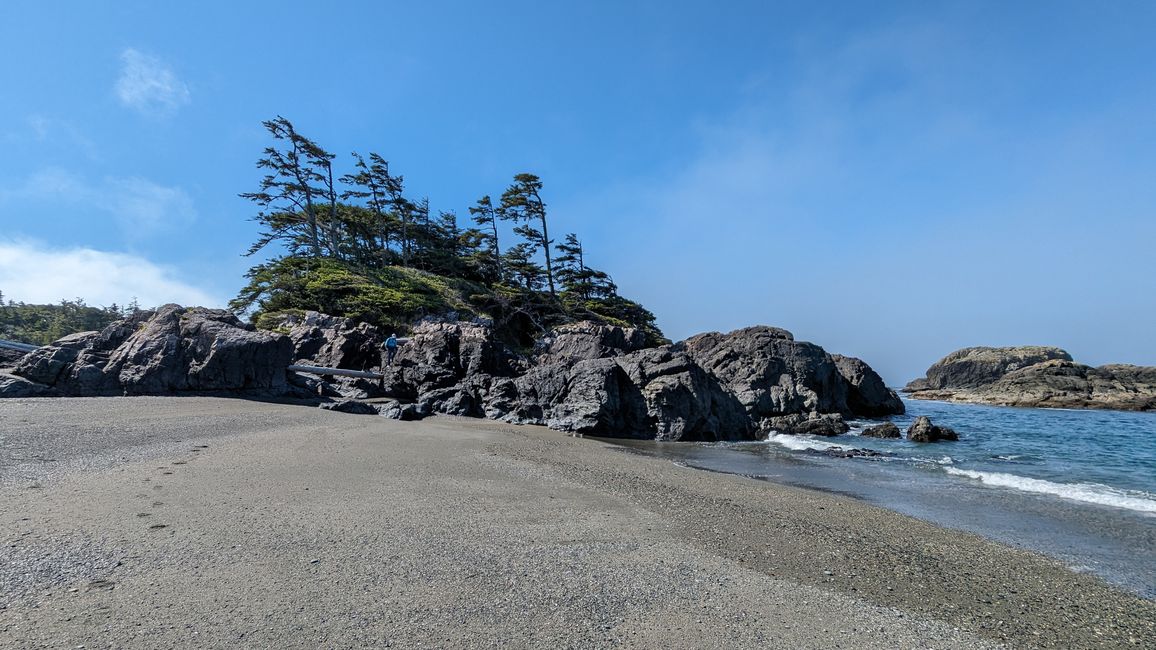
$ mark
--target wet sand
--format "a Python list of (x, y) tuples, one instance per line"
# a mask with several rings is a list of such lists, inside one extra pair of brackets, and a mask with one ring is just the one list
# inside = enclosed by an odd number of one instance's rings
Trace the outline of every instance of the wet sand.
[(1156, 647), (1156, 604), (1119, 591), (1046, 558), (835, 495), (681, 467), (598, 441), (571, 438), (546, 430), (452, 417), (409, 423), (287, 405), (199, 397), (0, 400), (0, 647), (17, 647), (606, 647), (978, 648), (994, 646), (1082, 648)]

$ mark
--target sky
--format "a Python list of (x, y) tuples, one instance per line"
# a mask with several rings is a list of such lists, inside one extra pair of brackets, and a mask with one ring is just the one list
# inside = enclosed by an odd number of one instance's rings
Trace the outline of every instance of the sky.
[(541, 176), (552, 233), (577, 232), (591, 265), (610, 272), (623, 294), (649, 307), (670, 339), (758, 324), (778, 325), (833, 352), (862, 357), (896, 386), (954, 349), (975, 345), (1058, 345), (1088, 364), (1156, 362), (1156, 2), (1120, 0), (1109, 2), (406, 2), (12, 2), (0, 27), (0, 288), (6, 301), (51, 302), (79, 297), (94, 305), (174, 302), (224, 307), (258, 258), (242, 256), (257, 235), (253, 206), (236, 195), (256, 189), (261, 176), (254, 164), (270, 141), (260, 122), (282, 114), (349, 168), (349, 152), (378, 152), (406, 179), (407, 194), (463, 216), (478, 196), (500, 194), (517, 172)]

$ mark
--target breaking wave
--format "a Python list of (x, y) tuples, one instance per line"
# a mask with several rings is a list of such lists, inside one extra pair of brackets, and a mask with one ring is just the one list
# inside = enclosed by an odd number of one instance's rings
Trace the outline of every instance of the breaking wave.
[(1031, 478), (1006, 473), (969, 470), (947, 466), (943, 468), (947, 473), (977, 480), (985, 485), (1008, 488), (1022, 491), (1057, 496), (1066, 499), (1114, 507), (1140, 512), (1156, 514), (1156, 498), (1147, 493), (1122, 490), (1095, 483), (1084, 483), (1066, 484)]

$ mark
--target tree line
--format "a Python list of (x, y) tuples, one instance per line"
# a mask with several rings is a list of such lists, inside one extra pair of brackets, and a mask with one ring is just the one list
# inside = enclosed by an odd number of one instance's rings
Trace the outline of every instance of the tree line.
[[(253, 255), (271, 246), (280, 246), (284, 254), (249, 270), (249, 283), (229, 305), (237, 311), (298, 304), (278, 290), (298, 280), (303, 270), (335, 266), (365, 274), (387, 269), (411, 269), (470, 282), (486, 289), (471, 296), (482, 310), (500, 315), (521, 313), (540, 327), (565, 316), (599, 318), (653, 328), (653, 314), (619, 295), (609, 274), (588, 266), (583, 244), (575, 233), (566, 233), (559, 242), (552, 238), (541, 178), (531, 173), (518, 173), (495, 202), (487, 193), (468, 208), (469, 219), (464, 228), (454, 211), (431, 211), (429, 199), (407, 196), (404, 180), (379, 153), (351, 153), (347, 170), (336, 170), (337, 156), (300, 133), (288, 119), (280, 116), (262, 123), (273, 140), (256, 163), (265, 172), (256, 191), (239, 194), (256, 205), (260, 235), (245, 254)], [(512, 232), (513, 241), (507, 241), (502, 232)]]
[(62, 337), (76, 332), (100, 330), (112, 322), (133, 315), (141, 310), (135, 298), (127, 305), (122, 307), (114, 303), (105, 307), (88, 306), (84, 299), (63, 300), (58, 304), (28, 304), (11, 300), (4, 302), (4, 294), (0, 291), (0, 339), (12, 340), (37, 345), (46, 345)]

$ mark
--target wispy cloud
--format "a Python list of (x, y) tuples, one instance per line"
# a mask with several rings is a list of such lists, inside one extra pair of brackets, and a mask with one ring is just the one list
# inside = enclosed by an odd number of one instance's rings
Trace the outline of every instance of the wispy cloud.
[(131, 240), (190, 225), (197, 217), (192, 199), (181, 187), (162, 185), (140, 177), (105, 177), (96, 183), (72, 172), (58, 168), (46, 168), (28, 177), (19, 185), (9, 188), (0, 188), (0, 202), (17, 201), (31, 201), (53, 203), (97, 210), (109, 214)]
[(191, 94), (187, 85), (179, 79), (170, 67), (159, 59), (141, 52), (130, 47), (121, 53), (122, 64), (120, 76), (115, 85), (116, 94), (123, 105), (148, 116), (168, 116), (191, 101)]
[(188, 305), (223, 306), (223, 300), (180, 279), (175, 270), (159, 265), (139, 256), (84, 248), (54, 249), (38, 243), (21, 241), (0, 241), (0, 286), (5, 298), (31, 303), (53, 303), (63, 299), (83, 298), (88, 304), (108, 306), (113, 303), (123, 304), (136, 297), (142, 306), (154, 306), (170, 302)]

